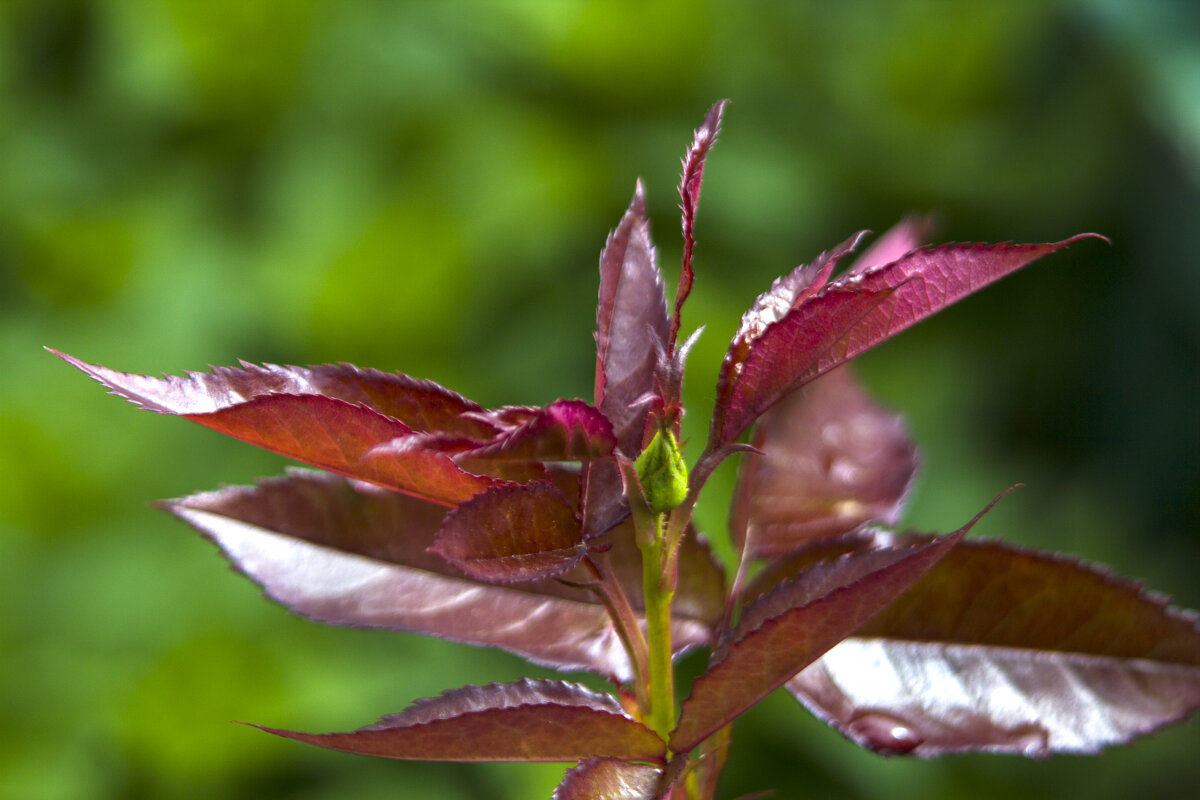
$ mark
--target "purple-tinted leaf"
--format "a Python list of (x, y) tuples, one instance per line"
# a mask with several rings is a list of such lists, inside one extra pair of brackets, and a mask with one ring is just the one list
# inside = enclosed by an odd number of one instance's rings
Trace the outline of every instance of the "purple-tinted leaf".
[(645, 764), (638, 764), (611, 758), (592, 758), (567, 771), (561, 784), (557, 788), (551, 800), (654, 800), (658, 782), (662, 772), (661, 768)]
[(788, 683), (788, 688), (817, 714), (860, 745), (884, 752), (933, 756), (949, 752), (984, 750), (1039, 755), (1060, 752), (1091, 753), (1177, 721), (1200, 709), (1200, 623), (1196, 614), (1169, 608), (1165, 598), (1144, 592), (1140, 584), (1111, 576), (1108, 571), (1060, 556), (1037, 553), (996, 542), (965, 541), (893, 605)]
[(897, 260), (923, 244), (934, 226), (934, 218), (930, 215), (907, 215), (902, 220), (875, 239), (853, 263), (847, 273), (849, 275), (860, 273), (886, 265)]
[[(253, 371), (222, 369), (212, 373), (192, 373), (189, 377), (160, 379), (118, 372), (63, 356), (68, 361), (111, 389), (113, 393), (152, 411), (180, 416), (227, 435), (317, 467), (364, 480), (452, 507), (497, 483), (494, 479), (466, 472), (444, 454), (413, 450), (383, 458), (363, 459), (369, 451), (390, 440), (411, 435), (413, 430), (405, 423), (367, 407), (320, 394), (255, 393), (287, 382), (300, 383), (300, 373), (257, 368)], [(451, 394), (438, 394), (424, 384), (422, 388), (438, 398), (437, 413), (443, 412)], [(482, 425), (468, 420), (462, 424)], [(403, 405), (393, 398), (393, 405)]]
[(577, 564), (586, 552), (579, 520), (572, 506), (558, 489), (548, 483), (536, 483), (528, 485), (500, 487), (481, 493), (448, 513), (431, 550), (471, 577), (491, 583), (508, 583), (532, 581), (562, 574)]
[(699, 202), (705, 161), (719, 134), (721, 119), (728, 100), (721, 100), (711, 107), (700, 127), (695, 130), (693, 140), (682, 160), (682, 171), (679, 192), (681, 200), (681, 217), (684, 246), (681, 269), (670, 333), (670, 344), (673, 349), (680, 326), (682, 306), (690, 293), (694, 280), (694, 271), (691, 264), (694, 247), (694, 221)]
[(318, 395), (365, 407), (403, 423), (413, 431), (445, 431), (482, 439), (489, 438), (494, 429), (482, 420), (470, 415), (482, 411), (478, 405), (430, 381), (414, 379), (400, 373), (388, 373), (341, 364), (301, 367), (242, 363), (241, 368), (213, 367), (211, 372), (188, 372), (185, 377), (169, 376), (162, 378), (115, 371), (102, 366), (88, 364), (71, 356), (50, 350), (110, 389), (112, 393), (148, 410), (171, 415), (208, 414), (261, 396), (274, 394)]
[[(551, 580), (511, 587), (486, 585), (460, 575), (459, 571), (428, 550), (447, 512), (441, 506), (330, 474), (295, 469), (287, 477), (267, 480), (254, 487), (231, 487), (163, 503), (163, 507), (215, 541), (238, 569), (263, 587), (267, 595), (295, 612), (325, 623), (416, 632), (469, 644), (500, 647), (535, 662), (560, 669), (585, 669), (627, 681), (633, 671), (607, 612), (592, 593)], [(709, 641), (711, 621), (676, 615), (672, 641), (679, 650)], [(588, 576), (574, 570), (566, 578), (583, 583)]]
[(465, 459), (541, 461), (580, 461), (606, 457), (612, 454), (616, 442), (611, 423), (598, 409), (580, 400), (557, 400), (542, 408), (528, 409), (528, 416), (513, 418), (511, 429), (503, 431), (493, 442), (464, 451), (460, 457)]
[(387, 716), (370, 726), (348, 733), (309, 734), (263, 727), (269, 733), (331, 749), (365, 755), (411, 760), (544, 762), (575, 761), (595, 756), (659, 763), (664, 761), (666, 746), (653, 732), (627, 716), (611, 696), (593, 692), (581, 686), (555, 681), (525, 679), (519, 683), (464, 687), (416, 703), (402, 713)]
[(899, 418), (871, 401), (857, 384), (847, 366), (827, 374), (784, 398), (761, 418), (751, 441), (763, 454), (744, 456), (731, 515), (731, 529), (736, 545), (750, 558), (774, 558), (814, 539), (841, 535), (873, 520), (894, 525), (917, 467), (916, 450)]
[(609, 236), (600, 260), (600, 282), (596, 336), (597, 348), (596, 405), (611, 422), (619, 451), (630, 458), (640, 454), (645, 434), (648, 405), (645, 398), (655, 388), (654, 379), (664, 355), (670, 323), (661, 279), (646, 217), (643, 189), (639, 181), (628, 210), (617, 227)]
[(714, 653), (714, 664), (693, 683), (691, 696), (682, 703), (679, 725), (671, 738), (671, 750), (684, 753), (766, 696), (892, 603), (948, 552), (964, 534), (965, 530), (918, 545), (849, 555), (833, 562), (822, 563), (751, 602), (729, 640)]
[[(747, 313), (722, 366), (713, 421), (712, 439), (719, 444), (733, 440), (760, 414), (786, 394), (971, 293), (1037, 259), (1095, 234), (1082, 234), (1057, 243), (1020, 245), (954, 244), (916, 250), (886, 265), (855, 271), (818, 289), (828, 270), (814, 274), (814, 281), (790, 303), (758, 303)], [(775, 286), (760, 301), (775, 294)]]

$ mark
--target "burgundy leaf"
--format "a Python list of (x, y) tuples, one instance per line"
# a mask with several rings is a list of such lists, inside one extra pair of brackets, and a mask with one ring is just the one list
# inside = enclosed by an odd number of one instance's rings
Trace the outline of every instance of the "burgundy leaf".
[(241, 368), (213, 367), (211, 372), (188, 372), (185, 377), (169, 376), (162, 378), (115, 371), (102, 366), (88, 364), (66, 354), (49, 350), (111, 389), (112, 393), (149, 410), (172, 415), (206, 414), (270, 394), (318, 395), (365, 407), (401, 422), (414, 431), (446, 431), (483, 439), (489, 438), (494, 428), (471, 414), (482, 410), (478, 405), (430, 381), (414, 379), (405, 375), (355, 367), (345, 363), (303, 367), (242, 363)]
[(553, 795), (552, 800), (654, 800), (657, 787), (662, 771), (660, 767), (608, 758), (592, 758), (569, 770)]
[(682, 160), (682, 171), (679, 192), (681, 200), (682, 226), (684, 245), (681, 271), (670, 332), (669, 349), (673, 349), (680, 326), (682, 306), (690, 293), (694, 280), (694, 271), (691, 264), (694, 247), (694, 221), (699, 202), (704, 167), (707, 155), (715, 143), (719, 134), (721, 119), (728, 100), (721, 100), (711, 107), (701, 125), (694, 133), (693, 141)]
[[(178, 415), (229, 436), (309, 464), (451, 506), (497, 484), (492, 478), (468, 473), (443, 454), (413, 450), (389, 457), (363, 460), (364, 456), (382, 443), (412, 434), (412, 429), (403, 422), (365, 406), (319, 394), (279, 394), (259, 391), (288, 382), (299, 382), (298, 373), (257, 368), (253, 371), (220, 369), (212, 373), (192, 373), (186, 378), (171, 377), (165, 379), (122, 373), (61, 356), (120, 396), (156, 413)], [(438, 396), (444, 408), (449, 392)], [(462, 424), (481, 425), (468, 420)]]
[(929, 233), (934, 227), (934, 218), (930, 215), (907, 215), (898, 223), (876, 238), (853, 263), (847, 273), (851, 275), (861, 273), (894, 262), (925, 243)]
[(997, 542), (968, 541), (961, 544), (893, 605), (788, 683), (788, 688), (817, 714), (860, 745), (884, 752), (933, 756), (949, 752), (981, 750), (1040, 755), (1059, 752), (1091, 753), (1183, 719), (1200, 708), (1200, 620), (1195, 613), (1170, 609), (1165, 598), (1143, 591), (1140, 584), (1110, 575), (1108, 571), (1060, 556), (1027, 551)]
[(580, 461), (606, 457), (612, 454), (616, 442), (611, 423), (598, 409), (580, 400), (557, 400), (542, 408), (530, 409), (528, 415), (487, 444), (463, 451), (461, 458), (484, 460), (560, 461)]
[[(511, 587), (489, 586), (468, 578), (428, 550), (447, 512), (441, 506), (330, 474), (295, 469), (287, 477), (267, 480), (254, 487), (230, 487), (161, 504), (218, 544), (236, 568), (263, 587), (267, 595), (295, 612), (325, 623), (416, 632), (469, 644), (500, 647), (537, 663), (561, 669), (585, 669), (626, 681), (633, 675), (630, 664), (606, 610), (592, 593), (551, 580)], [(709, 641), (711, 622), (677, 615), (672, 640), (679, 651)], [(582, 583), (588, 576), (571, 571), (566, 577)]]
[(419, 701), (402, 713), (386, 716), (373, 725), (348, 733), (311, 734), (261, 727), (269, 733), (331, 749), (365, 755), (408, 760), (545, 762), (576, 761), (592, 757), (606, 757), (663, 764), (666, 746), (653, 732), (627, 716), (611, 696), (590, 691), (582, 686), (555, 681), (526, 679), (515, 684), (495, 684), (451, 690), (438, 697)]
[[(971, 293), (1037, 259), (1095, 234), (1082, 234), (1057, 243), (1017, 245), (954, 244), (916, 250), (889, 264), (853, 271), (835, 282), (820, 286), (829, 269), (814, 273), (813, 282), (790, 303), (758, 303), (747, 313), (722, 366), (713, 421), (712, 439), (720, 444), (733, 440), (760, 414), (786, 394)], [(788, 300), (789, 292), (776, 299), (775, 287), (760, 299)], [(823, 258), (835, 258), (845, 253), (845, 246)]]
[(965, 530), (918, 545), (848, 555), (836, 561), (820, 564), (751, 603), (728, 641), (714, 653), (714, 664), (693, 683), (691, 696), (682, 703), (679, 725), (671, 737), (671, 750), (684, 753), (769, 694), (897, 599), (958, 542)]
[(654, 378), (664, 357), (670, 323), (661, 279), (646, 217), (643, 189), (639, 181), (628, 210), (617, 227), (609, 236), (600, 260), (600, 282), (596, 337), (597, 347), (596, 404), (612, 424), (619, 451), (630, 458), (640, 454), (645, 434), (648, 405), (645, 397), (655, 389)]
[(872, 520), (894, 525), (917, 467), (916, 450), (899, 418), (871, 401), (857, 384), (847, 366), (827, 374), (786, 397), (761, 417), (751, 442), (763, 454), (744, 456), (729, 525), (736, 544), (748, 558), (774, 558), (814, 539), (842, 535)]
[(472, 577), (491, 583), (508, 583), (532, 581), (562, 574), (577, 564), (586, 552), (579, 520), (572, 506), (561, 492), (550, 483), (536, 483), (522, 486), (499, 487), (480, 494), (449, 512), (430, 550)]

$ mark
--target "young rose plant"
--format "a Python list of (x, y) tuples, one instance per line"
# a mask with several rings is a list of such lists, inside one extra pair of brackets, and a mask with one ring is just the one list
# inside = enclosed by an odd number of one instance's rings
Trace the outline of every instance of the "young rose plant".
[[(148, 410), (179, 416), (319, 468), (160, 503), (220, 546), (234, 565), (286, 608), (321, 622), (409, 631), (508, 650), (542, 666), (595, 672), (612, 682), (613, 695), (546, 678), (453, 689), (351, 733), (310, 734), (264, 727), (267, 732), (337, 750), (399, 759), (574, 762), (554, 795), (560, 799), (713, 798), (737, 717), (781, 686), (855, 743), (881, 753), (929, 756), (977, 749), (1037, 756), (1059, 752), (1092, 753), (1188, 717), (1200, 704), (1200, 625), (1196, 614), (1173, 609), (1137, 584), (1068, 557), (964, 538), (975, 519), (946, 535), (891, 533), (916, 468), (915, 450), (898, 418), (869, 399), (842, 365), (863, 351), (1012, 271), (1074, 243), (921, 246), (922, 223), (902, 221), (835, 278), (835, 269), (864, 236), (860, 233), (779, 279), (746, 311), (720, 368), (708, 440), (688, 470), (679, 446), (683, 369), (691, 339), (680, 342), (681, 311), (692, 287), (693, 228), (706, 156), (716, 140), (724, 103), (711, 108), (684, 157), (680, 192), (684, 249), (673, 309), (668, 306), (650, 237), (641, 184), (601, 254), (594, 403), (559, 399), (544, 406), (486, 409), (432, 382), (341, 364), (303, 368), (248, 364), (163, 379), (114, 371), (59, 354), (118, 395)], [(743, 462), (730, 514), (730, 535), (740, 560), (730, 581), (690, 521), (697, 498), (716, 465), (738, 451)], [(695, 646), (710, 648), (708, 667), (677, 705), (673, 659)]]

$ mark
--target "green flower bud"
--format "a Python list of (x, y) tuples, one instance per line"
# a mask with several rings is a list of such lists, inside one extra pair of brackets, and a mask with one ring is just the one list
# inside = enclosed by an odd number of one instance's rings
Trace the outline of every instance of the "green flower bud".
[(635, 468), (650, 507), (655, 513), (665, 513), (679, 506), (686, 497), (688, 489), (688, 472), (675, 438), (669, 430), (660, 429), (647, 447), (635, 462)]

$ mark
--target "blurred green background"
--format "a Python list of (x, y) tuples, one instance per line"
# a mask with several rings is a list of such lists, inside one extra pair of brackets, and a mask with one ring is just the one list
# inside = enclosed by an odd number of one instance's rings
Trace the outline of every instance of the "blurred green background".
[[(864, 226), (880, 231), (911, 209), (939, 212), (943, 239), (1048, 241), (1095, 229), (1114, 243), (1084, 242), (965, 302), (860, 359), (872, 391), (905, 414), (923, 451), (923, 472), (906, 522), (923, 530), (952, 530), (1012, 482), (1027, 483), (976, 530), (1106, 563), (1198, 608), (1200, 398), (1200, 5), (1181, 2), (734, 2), (248, 2), (0, 0), (0, 798), (548, 798), (563, 768), (557, 765), (431, 765), (356, 758), (273, 739), (230, 719), (312, 730), (348, 730), (445, 688), (546, 673), (508, 656), (405, 635), (324, 627), (288, 615), (227, 569), (209, 544), (145, 503), (282, 471), (282, 460), (184, 422), (135, 411), (40, 349), (46, 344), (122, 370), (163, 373), (246, 360), (309, 364), (339, 359), (434, 379), (490, 406), (590, 395), (597, 253), (640, 176), (646, 180), (665, 273), (673, 280), (680, 248), (675, 206), (678, 157), (711, 102), (732, 97), (721, 142), (710, 161), (698, 226), (697, 283), (684, 325), (708, 325), (688, 372), (693, 431), (703, 430), (718, 362), (742, 309), (771, 279)], [(736, 734), (724, 796), (775, 786), (781, 798), (1176, 797), (1200, 784), (1200, 729), (1193, 723), (1092, 759), (970, 756), (931, 762), (880, 759), (856, 749), (780, 694), (744, 718)], [(720, 540), (732, 470), (723, 467), (701, 512), (703, 527)]]

